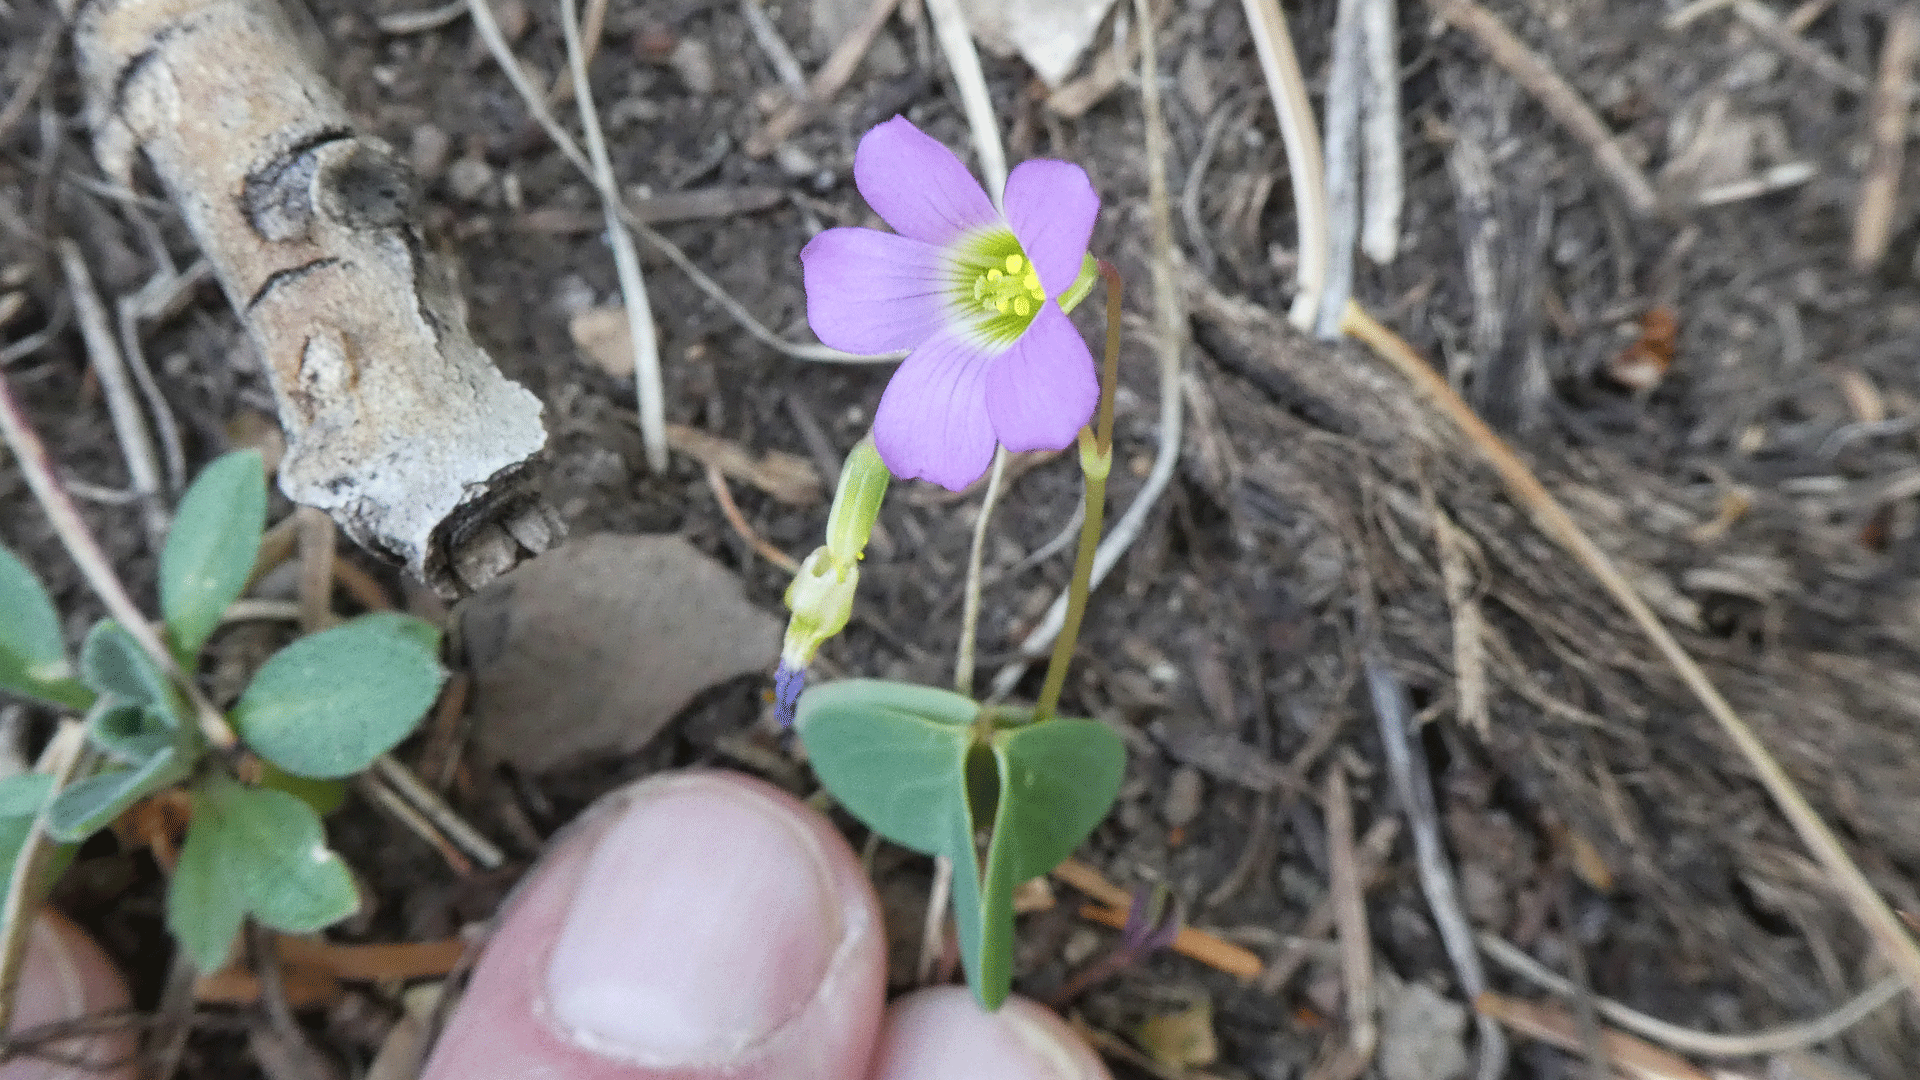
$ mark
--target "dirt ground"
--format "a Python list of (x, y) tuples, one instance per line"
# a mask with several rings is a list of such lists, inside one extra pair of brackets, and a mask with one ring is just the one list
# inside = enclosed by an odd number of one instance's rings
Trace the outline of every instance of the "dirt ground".
[[(1129, 964), (1064, 1007), (1100, 1033), (1117, 1076), (1304, 1077), (1344, 1039), (1340, 971), (1327, 929), (1301, 929), (1329, 888), (1326, 771), (1351, 777), (1357, 832), (1400, 817), (1362, 667), (1375, 653), (1409, 693), (1467, 919), (1612, 999), (1691, 1029), (1740, 1033), (1826, 1013), (1888, 971), (1819, 868), (1658, 653), (1566, 555), (1537, 533), (1457, 438), (1364, 349), (1315, 343), (1283, 327), (1296, 258), (1286, 156), (1240, 4), (1178, 0), (1158, 31), (1177, 245), (1186, 265), (1185, 432), (1179, 473), (1092, 607), (1066, 705), (1120, 726), (1131, 749), (1122, 801), (1080, 855), (1123, 887), (1164, 881), (1194, 924), (1297, 971), (1281, 985), (1249, 985), (1172, 953)], [(1920, 912), (1920, 185), (1907, 166), (1888, 254), (1869, 272), (1848, 261), (1869, 151), (1870, 97), (1894, 0), (1814, 0), (1777, 41), (1728, 4), (1670, 30), (1671, 4), (1637, 0), (1485, 0), (1586, 99), (1677, 210), (1637, 217), (1583, 147), (1475, 43), (1406, 0), (1401, 5), (1406, 193), (1401, 254), (1388, 266), (1361, 262), (1355, 295), (1424, 354), (1519, 448), (1705, 664), (1897, 910)], [(729, 526), (697, 461), (647, 471), (631, 383), (584, 360), (568, 331), (576, 312), (621, 299), (591, 189), (541, 134), (463, 16), (408, 33), (380, 29), (400, 7), (318, 0), (313, 24), (352, 111), (420, 170), (427, 223), (464, 265), (475, 335), (547, 408), (546, 494), (573, 532), (676, 532), (739, 574), (752, 601), (776, 611), (787, 579)], [(592, 75), (619, 179), (646, 207), (700, 189), (727, 211), (658, 226), (769, 328), (807, 341), (797, 251), (821, 227), (871, 221), (850, 180), (855, 140), (898, 111), (953, 147), (969, 145), (957, 98), (917, 3), (890, 21), (851, 83), (766, 159), (742, 149), (785, 91), (734, 2), (613, 3)], [(76, 240), (109, 299), (194, 256), (191, 238), (158, 192), (116, 199), (94, 164), (71, 59), (46, 0), (0, 0), (0, 104), (55, 46), (51, 67), (0, 137), (0, 301), (1, 348), (52, 329), (6, 368), (67, 477), (110, 491), (128, 483), (51, 245)], [(451, 791), (454, 806), (513, 855), (505, 871), (457, 876), (415, 837), (357, 801), (334, 819), (334, 835), (377, 902), (348, 938), (423, 940), (485, 918), (543, 839), (614, 783), (661, 768), (702, 763), (756, 769), (805, 794), (812, 786), (765, 729), (760, 676), (715, 687), (642, 753), (533, 776), (471, 765)], [(643, 249), (672, 422), (828, 467), (868, 426), (888, 369), (795, 362), (756, 342), (668, 262)], [(1085, 165), (1105, 204), (1094, 244), (1130, 281), (1113, 514), (1133, 500), (1159, 443), (1142, 109), (1135, 82), (1065, 119), (1023, 61), (985, 59), (1012, 159), (1056, 155)], [(958, 631), (959, 589), (978, 497), (901, 484), (886, 508), (854, 625), (823, 654), (827, 670), (945, 684)], [(1389, 1035), (1419, 1049), (1426, 1072), (1378, 1059), (1385, 1080), (1440, 1074), (1473, 1032), (1402, 829), (1366, 898)], [(272, 399), (234, 315), (211, 285), (148, 333), (144, 347), (197, 466), (272, 415)], [(1079, 478), (1064, 457), (1018, 473), (988, 539), (980, 671), (990, 677), (1066, 579), (1066, 559), (1026, 564), (1072, 513)], [(152, 859), (103, 842), (85, 850), (59, 897), (128, 968), (141, 1010), (161, 1001), (168, 956)], [(1023, 917), (1017, 988), (1046, 999), (1113, 945), (1063, 885), (1054, 908)], [(48, 580), (76, 635), (98, 612), (9, 460), (0, 463), (0, 538)], [(1887, 1080), (1920, 1073), (1920, 1009), (1885, 1007), (1816, 1051), (1832, 1066)], [(315, 1045), (356, 1076), (399, 1013), (393, 993), (363, 987), (300, 1017)], [(181, 1076), (241, 1078), (262, 1009), (205, 1006), (197, 1013)], [(908, 980), (930, 870), (925, 860), (883, 848), (874, 864)], [(96, 499), (82, 505), (137, 596), (152, 603), (152, 554), (134, 507)], [(789, 505), (738, 482), (731, 493), (761, 536), (796, 556), (818, 544), (825, 504)], [(1218, 1058), (1157, 1065), (1140, 1058), (1144, 1020), (1208, 1004)], [(550, 79), (564, 60), (556, 11), (498, 4), (521, 61)], [(1317, 109), (1329, 59), (1334, 0), (1287, 6)], [(831, 49), (808, 2), (765, 7), (807, 71)], [(1588, 1076), (1582, 1056), (1516, 1036), (1507, 1077)], [(1663, 355), (1662, 314), (1672, 316), (1671, 369), (1639, 390), (1623, 385), (1622, 354)], [(1417, 985), (1458, 1007), (1418, 1029)], [(1495, 991), (1554, 1002), (1531, 984), (1490, 966)], [(1743, 1057), (1734, 1076), (1787, 1075), (1783, 1058)], [(1791, 176), (1775, 190), (1730, 188), (1761, 175)], [(1458, 638), (1471, 631), (1480, 656), (1463, 673)]]

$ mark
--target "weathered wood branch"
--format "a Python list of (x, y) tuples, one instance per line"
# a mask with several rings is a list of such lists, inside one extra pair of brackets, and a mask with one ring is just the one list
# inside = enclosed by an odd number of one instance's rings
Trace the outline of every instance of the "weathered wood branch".
[(553, 541), (557, 519), (528, 487), (527, 466), (546, 444), (537, 398), (502, 375), (468, 332), (465, 306), (449, 259), (433, 249), (417, 223), (415, 178), (389, 145), (360, 132), (338, 94), (307, 57), (276, 0), (90, 0), (70, 11), (98, 157), (107, 174), (126, 181), (137, 156), (144, 156), (183, 214), (255, 343), (272, 382), (289, 448), (278, 477), (289, 499), (328, 511), (357, 541), (450, 595), (472, 589)]

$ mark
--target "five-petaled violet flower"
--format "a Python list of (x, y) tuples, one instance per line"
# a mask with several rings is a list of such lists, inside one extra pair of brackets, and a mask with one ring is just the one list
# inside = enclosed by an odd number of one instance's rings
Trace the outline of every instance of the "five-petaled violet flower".
[(1094, 364), (1087, 346), (1057, 302), (1080, 277), (1099, 201), (1083, 169), (1068, 162), (1042, 159), (1023, 162), (1007, 178), (1001, 212), (954, 153), (898, 115), (867, 132), (857, 148), (853, 174), (860, 194), (895, 233), (862, 228), (832, 228), (813, 238), (801, 252), (810, 325), (823, 343), (865, 355), (911, 349), (885, 389), (872, 431), (880, 455), (892, 473), (960, 490), (986, 472), (997, 442), (1014, 451), (1065, 448), (1091, 416), (1099, 396)]

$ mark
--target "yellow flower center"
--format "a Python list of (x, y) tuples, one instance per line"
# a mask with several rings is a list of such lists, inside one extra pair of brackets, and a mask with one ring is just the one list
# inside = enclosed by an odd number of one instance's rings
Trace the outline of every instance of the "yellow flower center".
[(953, 313), (988, 343), (1002, 347), (1009, 345), (1022, 335), (1049, 298), (1035, 270), (1010, 229), (996, 228), (982, 230), (960, 241), (952, 251), (951, 278)]
[(1030, 317), (1047, 299), (1036, 272), (1021, 254), (1007, 254), (1001, 266), (987, 269), (975, 278), (971, 294), (982, 311), (1005, 316)]

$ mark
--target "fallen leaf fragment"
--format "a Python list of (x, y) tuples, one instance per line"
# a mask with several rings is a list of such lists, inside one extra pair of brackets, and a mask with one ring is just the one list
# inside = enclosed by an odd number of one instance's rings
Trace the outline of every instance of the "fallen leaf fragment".
[(591, 757), (630, 754), (647, 743), (702, 690), (741, 675), (770, 670), (777, 658), (782, 622), (746, 600), (739, 577), (676, 535), (598, 535), (575, 541), (520, 566), (461, 605), (455, 616), (471, 677), (475, 743), (486, 757), (535, 773)]

